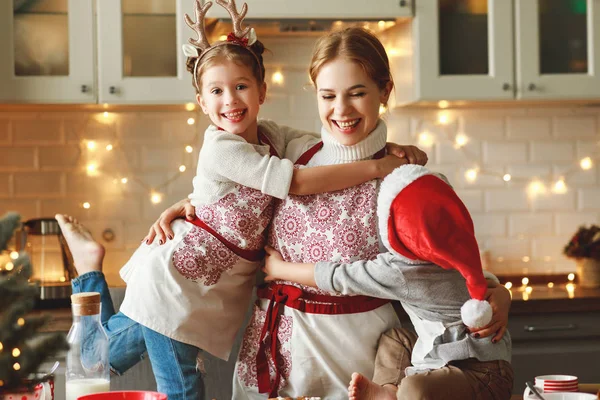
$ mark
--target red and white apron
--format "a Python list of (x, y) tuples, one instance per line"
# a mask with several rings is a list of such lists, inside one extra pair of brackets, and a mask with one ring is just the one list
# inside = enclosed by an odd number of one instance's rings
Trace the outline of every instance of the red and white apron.
[[(325, 399), (347, 399), (347, 388), (352, 372), (359, 372), (372, 377), (378, 340), (382, 333), (400, 324), (389, 301), (362, 296), (341, 296), (289, 282), (276, 282), (258, 290), (258, 299), (244, 337), (235, 370), (233, 393), (233, 399), (262, 399), (279, 396), (319, 396)], [(340, 191), (308, 196), (290, 196), (276, 205), (270, 233), (270, 244), (280, 251), (286, 261), (299, 262), (337, 261), (344, 262), (375, 258), (380, 251), (377, 229), (376, 204), (379, 181), (375, 180)], [(296, 164), (304, 166), (322, 146), (320, 142), (300, 157)]]
[[(235, 190), (212, 204), (196, 208), (196, 217), (193, 221), (175, 220), (171, 225), (175, 235), (175, 240), (169, 240), (164, 244), (142, 245), (122, 269), (120, 274), (127, 283), (126, 295), (121, 308), (122, 312), (135, 321), (170, 338), (196, 346), (222, 359), (228, 359), (237, 332), (241, 325), (250, 300), (256, 272), (264, 255), (265, 231), (272, 217), (273, 209), (273, 198), (258, 191), (241, 185), (236, 185)], [(258, 135), (262, 142), (270, 144), (265, 135)], [(271, 154), (277, 156), (271, 145)]]

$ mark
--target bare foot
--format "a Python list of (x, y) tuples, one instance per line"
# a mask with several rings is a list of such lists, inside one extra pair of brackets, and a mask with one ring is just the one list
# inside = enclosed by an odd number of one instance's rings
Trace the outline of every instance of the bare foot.
[(396, 390), (394, 390), (394, 386), (390, 385), (381, 386), (371, 381), (361, 374), (357, 373), (352, 373), (352, 379), (348, 388), (349, 400), (396, 400)]
[(101, 271), (105, 250), (103, 246), (94, 240), (89, 230), (72, 217), (67, 215), (57, 214), (55, 217), (59, 224), (73, 257), (75, 267), (80, 275), (93, 271)]

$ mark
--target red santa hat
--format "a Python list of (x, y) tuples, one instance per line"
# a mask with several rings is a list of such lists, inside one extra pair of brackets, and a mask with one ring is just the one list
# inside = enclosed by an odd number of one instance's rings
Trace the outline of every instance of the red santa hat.
[(381, 185), (378, 201), (379, 230), (383, 243), (388, 249), (407, 263), (414, 264), (433, 263), (445, 269), (456, 269), (465, 278), (468, 291), (471, 297), (461, 308), (461, 315), (464, 325), (475, 328), (486, 326), (492, 319), (492, 308), (485, 299), (487, 284), (483, 272), (472, 220), (465, 206), (447, 182), (424, 167), (417, 165), (402, 165), (385, 178)]

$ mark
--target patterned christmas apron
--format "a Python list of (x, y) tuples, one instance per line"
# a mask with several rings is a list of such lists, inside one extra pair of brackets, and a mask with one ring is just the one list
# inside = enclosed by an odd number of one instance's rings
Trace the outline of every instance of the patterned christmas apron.
[[(235, 190), (213, 203), (196, 208), (196, 217), (193, 221), (177, 220), (171, 224), (176, 237), (162, 245), (142, 245), (123, 268), (120, 274), (127, 283), (127, 293), (121, 309), (125, 315), (147, 327), (173, 339), (196, 346), (220, 358), (227, 359), (249, 303), (259, 263), (264, 256), (265, 231), (272, 217), (273, 207), (273, 198), (257, 190), (236, 184)], [(260, 142), (269, 144), (271, 155), (277, 154), (265, 135), (259, 134)]]
[[(252, 318), (246, 330), (235, 371), (233, 399), (262, 399), (279, 396), (319, 396), (325, 399), (347, 399), (347, 388), (352, 372), (359, 372), (372, 377), (377, 343), (381, 334), (391, 328), (399, 326), (399, 322), (389, 301), (362, 296), (341, 296), (289, 282), (277, 282), (258, 289), (258, 298)], [(344, 262), (375, 258), (380, 251), (377, 231), (376, 200), (379, 181), (374, 180), (351, 188), (335, 192), (308, 196), (289, 196), (276, 206), (270, 234), (270, 244), (278, 250), (286, 261), (299, 262), (337, 261)], [(321, 147), (321, 142), (300, 157), (295, 165), (305, 165)]]

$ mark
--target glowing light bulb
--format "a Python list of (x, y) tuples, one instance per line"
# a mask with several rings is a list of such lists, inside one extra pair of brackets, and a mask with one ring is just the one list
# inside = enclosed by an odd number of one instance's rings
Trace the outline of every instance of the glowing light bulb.
[(505, 286), (505, 288), (510, 290), (511, 289), (513, 285), (512, 286), (512, 282), (506, 282), (504, 286)]
[(188, 111), (192, 111), (195, 110), (195, 104), (193, 103), (188, 103), (185, 105), (185, 109)]
[(188, 153), (192, 153), (193, 149), (193, 147), (189, 145), (185, 147), (185, 151)]
[(448, 114), (444, 113), (441, 113), (438, 117), (438, 121), (440, 124), (445, 125), (449, 123), (450, 122), (450, 118)]
[(434, 144), (434, 139), (432, 135), (427, 132), (423, 132), (419, 134), (418, 138), (418, 142), (420, 146), (429, 148), (430, 147)]
[(3, 345), (1, 341), (0, 343), (0, 351), (4, 350), (3, 349)]
[(383, 114), (387, 111), (387, 107), (385, 105), (381, 104), (379, 108), (379, 115), (382, 115)]
[(17, 325), (22, 326), (26, 323), (25, 322), (24, 318), (19, 318), (17, 321)]
[(552, 288), (554, 287), (554, 283), (553, 282), (549, 282), (547, 285), (548, 288)]
[(527, 286), (525, 290), (525, 291), (527, 294), (531, 294), (532, 290), (533, 292), (533, 287), (529, 286)]
[(456, 148), (460, 148), (467, 144), (468, 140), (468, 138), (464, 133), (460, 133), (455, 136), (455, 146)]
[(521, 282), (523, 283), (521, 284), (525, 286), (528, 285), (529, 281), (529, 278), (525, 277), (524, 277)]
[(126, 184), (128, 182), (128, 178), (124, 177), (122, 179), (121, 177), (121, 182), (122, 184)]
[(91, 176), (96, 174), (97, 172), (97, 165), (93, 163), (91, 163), (86, 166), (87, 174)]
[(474, 182), (477, 178), (477, 169), (470, 169), (465, 172), (465, 178), (466, 178), (468, 182)]
[(272, 75), (271, 79), (272, 83), (278, 85), (282, 85), (284, 81), (284, 77), (282, 73), (279, 71), (277, 71)]
[(151, 194), (151, 202), (155, 204), (157, 204), (161, 202), (162, 200), (162, 196), (160, 193), (156, 193), (156, 192)]
[(91, 206), (92, 205), (88, 202), (84, 202), (82, 205), (84, 209), (89, 209)]
[(189, 125), (193, 125), (195, 123), (195, 119), (190, 117), (189, 119), (188, 117), (187, 124)]
[(180, 165), (179, 167), (179, 171), (182, 172), (184, 172), (186, 170), (186, 166), (184, 165)]
[(573, 273), (569, 273), (567, 277), (567, 278), (571, 283), (574, 280), (575, 276), (575, 274)]
[(593, 165), (592, 161), (590, 157), (585, 157), (580, 161), (580, 165), (582, 169), (587, 170), (591, 169)]
[(526, 263), (530, 261), (530, 257), (528, 256), (524, 256), (523, 258), (522, 256), (522, 261)]
[(522, 295), (523, 302), (524, 301), (528, 301), (529, 299), (529, 293), (525, 292)]
[(104, 118), (109, 118), (109, 112), (104, 112), (103, 114)]
[(112, 151), (113, 150), (113, 146), (112, 144), (108, 144), (106, 147), (107, 152), (108, 151)]
[(12, 351), (12, 356), (14, 357), (18, 357), (21, 353), (21, 352), (18, 348), (14, 348)]
[(11, 262), (9, 262), (5, 264), (5, 268), (8, 272), (9, 271), (13, 270), (14, 266), (15, 265)]
[(88, 140), (87, 145), (88, 150), (93, 151), (96, 149), (96, 142), (94, 141), (89, 141)]
[(66, 282), (66, 278), (63, 276), (64, 277), (60, 277), (59, 281), (62, 282)]
[(554, 184), (552, 189), (553, 193), (559, 194), (563, 194), (567, 192), (567, 188), (565, 183), (563, 179), (562, 178), (557, 181)]
[(16, 371), (20, 370), (21, 368), (20, 364), (18, 363), (14, 363), (13, 365), (13, 369)]
[(449, 107), (449, 102), (445, 100), (442, 100), (438, 102), (438, 107), (444, 109)]
[(378, 22), (378, 28), (380, 29), (384, 29), (386, 25), (385, 21), (381, 20), (379, 21)]
[(535, 197), (540, 194), (542, 194), (546, 192), (546, 188), (544, 184), (538, 180), (534, 180), (528, 185), (527, 190), (529, 196), (531, 197)]
[(223, 35), (219, 36), (219, 41), (226, 41), (227, 39), (227, 35)]
[(505, 174), (503, 177), (503, 179), (505, 182), (509, 182), (512, 178), (513, 177), (509, 174)]
[(12, 251), (10, 254), (10, 258), (14, 260), (15, 260), (19, 257), (19, 253), (16, 251)]

